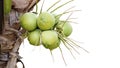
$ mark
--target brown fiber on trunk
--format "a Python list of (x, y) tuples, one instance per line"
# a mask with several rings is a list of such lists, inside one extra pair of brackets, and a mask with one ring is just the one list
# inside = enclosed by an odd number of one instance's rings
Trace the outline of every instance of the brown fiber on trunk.
[(32, 10), (35, 5), (37, 0), (12, 0), (12, 8), (11, 12), (7, 15), (4, 15), (4, 22), (2, 26), (3, 27), (1, 32), (3, 33), (0, 33), (0, 68), (17, 68), (16, 64), (19, 60), (21, 63), (20, 59), (21, 57), (19, 55), (18, 50), (24, 38), (25, 37), (20, 36), (26, 31), (22, 29), (21, 28), (19, 21), (19, 16), (24, 13)]

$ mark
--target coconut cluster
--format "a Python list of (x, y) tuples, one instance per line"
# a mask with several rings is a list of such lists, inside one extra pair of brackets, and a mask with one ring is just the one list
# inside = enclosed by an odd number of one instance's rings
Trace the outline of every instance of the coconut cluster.
[[(59, 0), (57, 1), (44, 12), (42, 10), (43, 8), (42, 7), (44, 3), (44, 1), (43, 1), (40, 11), (40, 13), (37, 12), (37, 9), (35, 13), (28, 12), (24, 14), (20, 17), (20, 23), (23, 29), (25, 29), (27, 33), (25, 33), (25, 35), (27, 34), (27, 38), (30, 44), (36, 46), (38, 46), (43, 45), (45, 48), (50, 50), (52, 56), (52, 50), (56, 49), (57, 47), (60, 50), (61, 54), (62, 57), (65, 64), (66, 64), (66, 62), (63, 55), (62, 49), (60, 45), (62, 42), (64, 46), (67, 49), (73, 57), (74, 59), (75, 57), (73, 53), (76, 52), (78, 54), (80, 54), (78, 50), (79, 50), (78, 48), (82, 49), (88, 53), (90, 53), (78, 44), (79, 42), (74, 40), (70, 38), (69, 37), (73, 31), (73, 30), (72, 26), (70, 22), (74, 22), (70, 20), (75, 18), (70, 18), (70, 16), (71, 16), (73, 12), (78, 11), (80, 10), (73, 10), (71, 9), (75, 7), (74, 6), (69, 8), (66, 10), (59, 12), (59, 14), (54, 13), (54, 12), (62, 7), (67, 4), (75, 0), (71, 0), (64, 3), (58, 6), (59, 7), (55, 7), (60, 1), (62, 0)], [(70, 15), (66, 18), (63, 20), (61, 20), (61, 16), (63, 16), (65, 14), (69, 14), (70, 12)], [(36, 7), (37, 8), (37, 4)], [(53, 8), (54, 6), (55, 8)], [(51, 9), (52, 8), (54, 9)]]
[(45, 48), (52, 50), (58, 47), (59, 47), (61, 40), (65, 37), (66, 37), (70, 36), (72, 32), (72, 28), (71, 24), (67, 21), (64, 21), (63, 19), (63, 21), (58, 18), (57, 15), (51, 14), (53, 13), (46, 12), (42, 12), (37, 16), (38, 15), (31, 12), (26, 12), (28, 13), (24, 13), (20, 18), (20, 23), (23, 29), (24, 29), (28, 32), (27, 37), (28, 40), (31, 45), (38, 46), (42, 44)]

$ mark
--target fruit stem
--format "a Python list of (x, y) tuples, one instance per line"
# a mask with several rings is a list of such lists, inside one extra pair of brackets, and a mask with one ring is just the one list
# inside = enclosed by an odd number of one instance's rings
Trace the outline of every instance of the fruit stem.
[(62, 17), (61, 16), (68, 13), (78, 11), (82, 11), (80, 10), (70, 10), (72, 11), (67, 11), (62, 13), (56, 16)]
[(61, 53), (62, 57), (63, 60), (66, 66), (67, 66), (67, 64), (64, 58), (62, 50), (60, 46), (59, 45), (59, 49)]
[(54, 63), (54, 57), (52, 51), (50, 49), (50, 53), (53, 61)]
[(38, 10), (38, 3), (37, 5), (38, 1), (39, 0), (36, 0), (36, 14)]
[(43, 2), (40, 10), (40, 14), (39, 15), (43, 12), (42, 11), (45, 0), (43, 0)]
[(68, 20), (72, 14), (72, 12), (67, 18), (63, 24), (62, 27), (64, 26), (64, 25)]
[(59, 0), (56, 2), (51, 6), (46, 10), (48, 11), (57, 4), (62, 0)]
[(65, 39), (68, 40), (70, 42), (72, 42), (70, 43), (82, 49), (86, 52), (89, 53), (89, 51), (88, 51), (82, 47), (75, 43), (75, 42), (68, 38)]
[(52, 13), (58, 9), (69, 3), (73, 1), (74, 0), (71, 0), (59, 6), (50, 12), (51, 13)]
[(76, 59), (71, 50), (67, 45), (65, 38), (64, 40), (62, 36), (59, 36), (63, 43), (70, 53), (74, 59)]

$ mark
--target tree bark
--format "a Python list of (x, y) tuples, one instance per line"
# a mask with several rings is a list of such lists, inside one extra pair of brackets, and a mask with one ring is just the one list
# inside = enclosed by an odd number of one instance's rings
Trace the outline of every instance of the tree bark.
[(1, 31), (0, 36), (0, 68), (17, 68), (16, 64), (19, 60), (20, 61), (21, 56), (20, 58), (18, 51), (18, 50), (24, 38), (25, 37), (20, 36), (24, 33), (25, 33), (25, 30), (21, 28), (19, 21), (19, 16), (24, 13), (27, 12), (31, 11), (37, 2), (36, 1), (38, 0), (12, 0), (12, 9), (10, 13), (8, 15), (4, 15), (4, 20), (3, 20), (4, 22), (2, 26), (3, 27), (0, 31)]
[(3, 17), (4, 19), (3, 14), (3, 9), (2, 11), (3, 7), (3, 0), (0, 0), (0, 10), (1, 8), (0, 13), (0, 35), (2, 32), (3, 20), (4, 20)]

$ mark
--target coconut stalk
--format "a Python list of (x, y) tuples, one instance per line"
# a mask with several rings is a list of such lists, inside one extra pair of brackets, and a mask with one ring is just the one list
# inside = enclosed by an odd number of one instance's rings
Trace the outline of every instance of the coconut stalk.
[[(20, 57), (18, 51), (20, 46), (23, 41), (24, 37), (22, 37), (22, 34), (26, 33), (25, 32), (25, 30), (21, 29), (20, 23), (19, 20), (19, 16), (24, 13), (27, 12), (31, 11), (36, 4), (36, 3), (40, 1), (41, 0), (12, 0), (12, 7), (10, 13), (6, 15), (4, 15), (3, 10), (4, 9), (3, 2), (5, 0), (0, 0), (0, 9), (3, 9), (1, 10), (0, 11), (0, 68), (17, 68), (17, 62), (21, 62), (23, 65), (23, 62), (19, 59), (21, 59), (21, 55)], [(23, 67), (24, 68), (24, 64)]]

